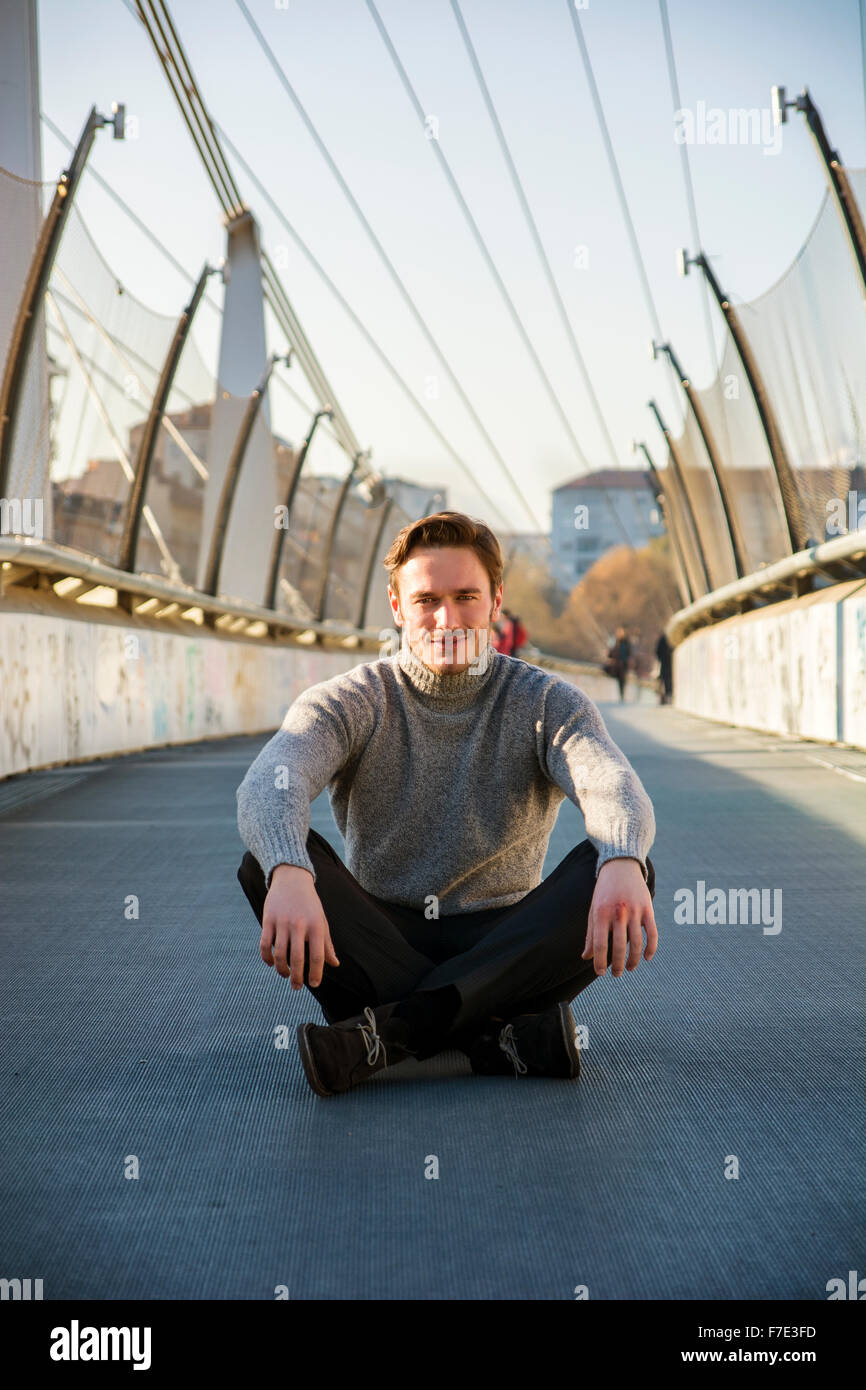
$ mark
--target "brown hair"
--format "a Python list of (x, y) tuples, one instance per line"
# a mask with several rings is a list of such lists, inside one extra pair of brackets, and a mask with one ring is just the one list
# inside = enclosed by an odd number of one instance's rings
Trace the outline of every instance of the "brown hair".
[(504, 561), (499, 542), (492, 530), (482, 522), (457, 511), (442, 511), (419, 519), (406, 525), (396, 536), (383, 561), (389, 572), (389, 582), (397, 593), (397, 571), (409, 559), (411, 551), (417, 547), (448, 547), (465, 546), (474, 550), (489, 576), (492, 599), (503, 579)]

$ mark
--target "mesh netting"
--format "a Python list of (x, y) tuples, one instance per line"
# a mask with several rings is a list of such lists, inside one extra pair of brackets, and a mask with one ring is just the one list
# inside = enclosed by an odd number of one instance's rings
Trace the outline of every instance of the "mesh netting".
[[(383, 561), (397, 533), (406, 525), (417, 518), (410, 515), (394, 501), (390, 507), (385, 518), (384, 528), (373, 559), (366, 611), (366, 625), (379, 631), (394, 629), (396, 625), (387, 595), (388, 573), (384, 567)], [(381, 519), (381, 507), (376, 507), (374, 511), (375, 526), (378, 530)]]
[[(860, 414), (866, 401), (866, 336), (864, 332), (863, 291), (847, 237), (834, 200), (827, 194), (806, 245), (791, 268), (768, 292), (751, 302), (742, 317), (776, 411), (788, 455), (794, 469), (808, 536), (816, 541), (825, 540), (829, 501), (847, 496), (853, 471), (864, 456), (863, 422)], [(863, 171), (851, 171), (849, 177), (863, 189)]]
[(315, 440), (296, 490), (283, 553), (282, 575), (295, 588), (314, 615), (319, 612), (325, 568), (325, 557), (328, 535), (339, 497), (342, 478), (325, 475), (305, 475), (315, 444)]
[[(55, 397), (54, 535), (57, 541), (97, 555), (114, 565), (119, 561), (128, 501), (142, 436), (179, 316), (157, 314), (128, 293), (107, 265), (77, 209), (72, 209), (63, 236), (48, 293), (48, 343), (62, 387)], [(194, 583), (214, 381), (192, 339), (188, 337), (157, 437), (144, 502), (135, 568)]]
[[(848, 494), (863, 486), (866, 451), (866, 335), (864, 331), (864, 293), (856, 263), (836, 203), (828, 191), (800, 254), (781, 278), (766, 293), (735, 307), (743, 330), (754, 354), (790, 465), (808, 545), (839, 535), (838, 516), (847, 512)], [(792, 552), (780, 486), (749, 384), (730, 334), (726, 332), (723, 358), (715, 381), (698, 393), (705, 409), (743, 545), (745, 566), (749, 573)], [(680, 456), (713, 589), (736, 576), (724, 517), (693, 418), (689, 412), (675, 448)], [(862, 211), (866, 194), (866, 170), (848, 170), (846, 175)], [(690, 543), (684, 546), (690, 578), (696, 566)]]
[[(334, 537), (330, 572), (325, 582), (324, 567), (329, 529), (350, 462), (329, 421), (321, 418), (304, 464), (283, 546), (277, 593), (277, 608), (297, 612), (299, 598), (308, 617), (317, 615), (321, 603), (323, 617), (354, 625), (360, 616), (364, 586), (382, 514), (381, 503), (371, 507), (356, 483), (346, 495)], [(315, 408), (294, 388), (295, 372), (277, 368), (271, 378), (272, 423), (276, 433), (296, 441), (293, 461), (310, 427)], [(386, 517), (387, 528), (374, 558), (365, 623), (382, 628), (392, 622), (386, 591), (387, 577), (380, 563), (397, 530), (411, 519), (393, 502)], [(279, 351), (283, 340), (270, 312), (265, 313), (272, 351)], [(284, 501), (292, 470), (287, 466), (281, 469), (280, 502)]]
[[(196, 584), (201, 542), (205, 488), (207, 480), (211, 422), (216, 386), (214, 372), (207, 366), (190, 332), (186, 339), (155, 442), (144, 500), (184, 583)], [(158, 543), (152, 527), (142, 522), (135, 563), (136, 571), (171, 574), (163, 549)], [(130, 438), (137, 455), (141, 430), (139, 425)]]
[(377, 513), (358, 495), (357, 488), (352, 487), (345, 497), (334, 539), (332, 561), (327, 583), (324, 616), (355, 624), (358, 619), (362, 585), (373, 537), (372, 532)]
[[(111, 270), (76, 206), (70, 209), (44, 301), (45, 335), (34, 340), (16, 436), (15, 469), (21, 487), (39, 475), (39, 451), (46, 453), (41, 477), (49, 478), (49, 448), (53, 521), (44, 533), (58, 542), (117, 565), (119, 561), (133, 479), (158, 383), (177, 326), (177, 316), (155, 313), (126, 290)], [(210, 545), (217, 499), (213, 491), (205, 507), (216, 382), (190, 334), (184, 347), (154, 442), (133, 567), (195, 585)], [(326, 580), (324, 569), (327, 540), (348, 462), (328, 421), (322, 421), (296, 493), (279, 576), (277, 607), (305, 617), (319, 612), (345, 622), (355, 622), (382, 508), (369, 506), (356, 486), (347, 494), (334, 540), (334, 561)], [(53, 185), (39, 185), (0, 174), (0, 202), (16, 255), (3, 243), (1, 300), (3, 334), (8, 338)], [(273, 441), (275, 500), (283, 502), (298, 451), (278, 436)], [(371, 606), (383, 624), (390, 619), (382, 573), (373, 573)], [(410, 519), (395, 505), (374, 561), (380, 561), (396, 529)], [(297, 397), (292, 435), (309, 428), (310, 411)], [(247, 400), (236, 401), (239, 422)]]
[[(353, 487), (346, 496), (334, 542), (334, 551), (327, 591), (325, 615), (355, 624), (359, 619), (363, 590), (371, 560), (371, 554), (382, 513), (382, 504), (371, 506)], [(387, 551), (397, 530), (409, 520), (400, 509), (392, 505), (386, 517), (386, 535), (382, 537), (373, 560), (366, 625), (373, 625), (373, 610), (382, 615), (381, 591), (387, 587), (387, 576), (379, 559)], [(389, 606), (386, 615), (388, 626), (394, 621)]]
[(712, 588), (717, 588), (736, 579), (737, 575), (728, 527), (717, 484), (699, 430), (690, 409), (685, 416), (683, 434), (675, 443), (685, 487), (701, 533), (701, 541)]
[(757, 407), (733, 339), (726, 326), (723, 352), (719, 372), (710, 387), (698, 393), (710, 424), (743, 547), (745, 571), (750, 573), (790, 552), (789, 538), (778, 484)]
[(676, 528), (676, 522), (666, 517), (671, 542), (670, 555), (682, 606), (686, 606), (693, 600), (686, 571), (681, 546)]
[[(44, 350), (45, 337), (44, 316), (40, 308), (34, 330), (33, 347), (28, 358), (22, 389), (6, 488), (6, 499), (17, 499), (23, 508), (19, 518), (21, 529), (29, 534), (36, 519), (35, 502), (40, 501), (42, 536), (49, 537), (51, 532), (51, 497), (47, 482), (50, 464), (51, 439), (49, 424), (49, 369)], [(0, 242), (0, 371), (5, 371), (9, 349), (29, 269), (40, 233), (44, 214), (54, 195), (55, 184), (23, 179), (4, 169), (0, 169), (0, 226), (4, 230)]]
[[(26, 368), (13, 448), (9, 495), (45, 497), (45, 535), (116, 564), (142, 435), (178, 317), (151, 311), (127, 292), (108, 266), (76, 207), (71, 209)], [(866, 354), (863, 290), (839, 212), (827, 193), (802, 250), (786, 273), (766, 293), (736, 307), (777, 419), (809, 542), (837, 534), (827, 516), (845, 514), (848, 495), (864, 484)], [(157, 436), (134, 566), (194, 583), (199, 565), (215, 377), (189, 336)], [(327, 422), (322, 422), (304, 468), (283, 552), (277, 606), (296, 604), (299, 595), (310, 611), (349, 622), (356, 617), (380, 514), (353, 486), (346, 498), (335, 538), (331, 573), (324, 575), (327, 540), (348, 462)], [(700, 394), (749, 572), (789, 554), (790, 545), (780, 487), (748, 381), (728, 331), (718, 375)], [(686, 413), (680, 440), (674, 441), (701, 544), (671, 465), (659, 471), (668, 513), (676, 526), (686, 573), (696, 595), (715, 588), (737, 577), (721, 495), (691, 411)], [(0, 169), (0, 214), (5, 234), (0, 247), (0, 361), (5, 359), (25, 279), (54, 184), (29, 182)], [(455, 492), (453, 503), (484, 517), (490, 504), (480, 491), (473, 504), (464, 472), (447, 459), (437, 470), (437, 484)], [(374, 558), (370, 608), (391, 623), (379, 554)], [(408, 516), (394, 506), (379, 547), (382, 553)], [(846, 174), (861, 209), (866, 201), (866, 170)], [(297, 442), (309, 425), (308, 408), (295, 405), (291, 435)], [(276, 494), (283, 491), (286, 445), (275, 444)]]
[(667, 466), (657, 470), (666, 503), (667, 515), (671, 519), (679, 541), (685, 568), (693, 595), (697, 597), (706, 592), (708, 587), (701, 563), (700, 552), (696, 532), (672, 463), (668, 454)]
[(55, 185), (23, 179), (0, 167), (0, 225), (3, 229), (3, 235), (0, 239), (0, 365), (4, 365), (27, 274), (37, 242), (43, 217), (43, 204), (51, 200)]
[[(341, 484), (339, 477), (306, 475), (306, 465), (297, 486), (282, 551), (275, 606), (280, 611), (316, 618), (322, 596), (325, 548)], [(360, 617), (364, 585), (382, 514), (382, 503), (372, 507), (352, 488), (346, 497), (334, 540), (331, 570), (324, 591), (324, 617), (354, 625)], [(381, 563), (397, 531), (411, 520), (402, 509), (392, 503), (386, 518), (387, 525), (374, 554), (364, 624), (381, 628), (392, 624), (392, 616), (386, 593), (387, 575)]]

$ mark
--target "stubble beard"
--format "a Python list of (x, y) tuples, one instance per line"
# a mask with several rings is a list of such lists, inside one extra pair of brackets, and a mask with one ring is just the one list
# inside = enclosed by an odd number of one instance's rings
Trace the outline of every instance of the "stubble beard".
[[(476, 628), (441, 631), (435, 634), (426, 629), (415, 629), (410, 638), (408, 634), (408, 624), (404, 623), (401, 628), (401, 646), (409, 646), (415, 656), (429, 667), (447, 674), (455, 662), (474, 674), (480, 675), (485, 672), (495, 650), (490, 640), (495, 605), (491, 605), (486, 625), (482, 628)], [(439, 657), (447, 657), (446, 661), (440, 665)]]

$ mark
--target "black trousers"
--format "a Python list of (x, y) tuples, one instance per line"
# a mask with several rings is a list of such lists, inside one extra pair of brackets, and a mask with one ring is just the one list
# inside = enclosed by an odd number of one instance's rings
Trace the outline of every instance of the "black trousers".
[[(309, 958), (305, 961), (304, 979), (329, 1023), (360, 1015), (365, 1008), (407, 999), (411, 994), (455, 986), (460, 996), (460, 1007), (440, 1041), (442, 1048), (459, 1047), (483, 1029), (492, 1015), (506, 1020), (522, 1013), (539, 1012), (558, 1002), (569, 1002), (597, 977), (592, 960), (582, 960), (589, 910), (596, 883), (597, 852), (589, 840), (581, 841), (536, 888), (509, 907), (426, 918), (423, 911), (387, 902), (364, 891), (325, 837), (310, 828), (306, 847), (316, 871), (316, 890), (324, 909), (340, 967), (324, 965), (322, 983), (313, 989), (308, 983)], [(267, 889), (262, 868), (247, 850), (236, 875), (261, 926)], [(648, 889), (654, 897), (655, 870), (647, 857)]]

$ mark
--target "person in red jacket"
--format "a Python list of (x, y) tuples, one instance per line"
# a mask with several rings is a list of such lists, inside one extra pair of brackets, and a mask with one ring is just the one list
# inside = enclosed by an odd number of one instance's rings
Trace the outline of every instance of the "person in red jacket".
[(518, 615), (510, 614), (512, 625), (512, 632), (513, 636), (511, 654), (513, 656), (519, 656), (520, 651), (526, 644), (528, 640), (528, 634)]
[(494, 624), (494, 631), (492, 639), (492, 644), (497, 651), (506, 655), (512, 655), (514, 648), (514, 624), (506, 609), (502, 609), (499, 620)]
[(503, 607), (499, 621), (495, 626), (495, 633), (492, 645), (500, 652), (506, 655), (517, 656), (520, 649), (528, 642), (528, 634), (519, 617)]

